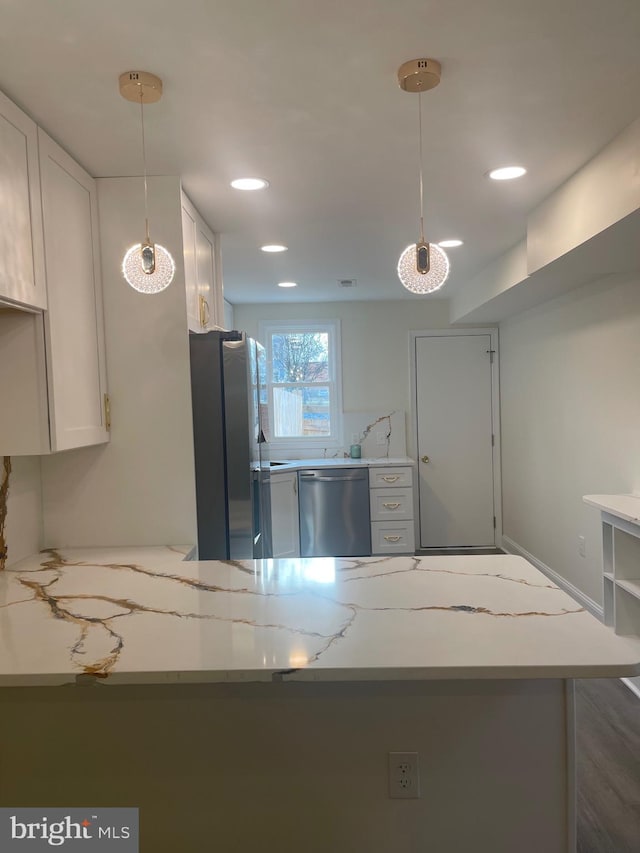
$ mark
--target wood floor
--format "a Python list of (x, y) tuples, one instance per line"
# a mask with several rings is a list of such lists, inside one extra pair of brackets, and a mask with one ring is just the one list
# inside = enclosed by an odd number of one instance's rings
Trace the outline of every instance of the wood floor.
[(577, 755), (578, 785), (578, 853), (640, 853), (640, 700), (617, 679), (576, 681)]

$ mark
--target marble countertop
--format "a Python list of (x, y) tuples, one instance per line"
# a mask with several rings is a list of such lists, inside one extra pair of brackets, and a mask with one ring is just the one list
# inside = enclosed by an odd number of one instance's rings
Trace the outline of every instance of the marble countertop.
[(636, 495), (587, 495), (582, 497), (584, 502), (610, 514), (635, 523), (640, 524), (640, 496)]
[(296, 460), (288, 460), (284, 462), (273, 460), (276, 464), (271, 468), (271, 472), (317, 468), (324, 467), (369, 467), (415, 466), (416, 461), (408, 457), (370, 457), (357, 459), (341, 457), (338, 458), (302, 459)]
[(297, 680), (318, 681), (474, 678), (596, 677), (631, 675), (640, 672), (640, 639), (617, 637), (524, 559), (512, 555), (285, 559), (257, 561), (182, 561), (189, 548), (147, 547), (50, 551), (33, 556), (0, 573), (0, 686), (62, 684), (94, 676), (112, 683), (233, 682)]

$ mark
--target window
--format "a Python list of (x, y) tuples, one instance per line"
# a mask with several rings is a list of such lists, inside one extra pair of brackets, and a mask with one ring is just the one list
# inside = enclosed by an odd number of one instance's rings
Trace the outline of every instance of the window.
[(339, 346), (339, 321), (304, 322), (300, 321), (261, 325), (260, 336), (267, 350), (268, 368), (267, 383), (269, 395), (272, 444), (325, 447), (341, 443), (341, 404)]

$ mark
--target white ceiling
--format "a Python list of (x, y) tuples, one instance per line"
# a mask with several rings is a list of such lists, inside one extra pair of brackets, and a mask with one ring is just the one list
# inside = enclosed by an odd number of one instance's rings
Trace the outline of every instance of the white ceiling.
[[(145, 111), (150, 172), (181, 175), (188, 195), (222, 239), (225, 291), (231, 302), (307, 301), (410, 298), (395, 276), (397, 256), (418, 234), (417, 98), (398, 89), (395, 70), (405, 60), (427, 55), (443, 62), (442, 84), (423, 98), (427, 238), (435, 242), (451, 236), (464, 238), (464, 248), (450, 250), (453, 274), (439, 295), (446, 297), (472, 273), (523, 237), (526, 214), (640, 113), (640, 2), (634, 0), (372, 0), (105, 0), (0, 0), (0, 86), (96, 177), (141, 174), (138, 108), (118, 96), (117, 76), (128, 69), (148, 69), (164, 78), (165, 97)], [(514, 183), (494, 183), (483, 176), (490, 167), (513, 162), (527, 165), (530, 174)], [(248, 175), (267, 177), (272, 187), (260, 193), (240, 193), (229, 188), (231, 178)], [(291, 248), (281, 256), (267, 256), (258, 249), (266, 242), (283, 242)], [(285, 291), (274, 286), (280, 279), (299, 281), (298, 289)], [(356, 289), (338, 289), (337, 279), (356, 277)]]

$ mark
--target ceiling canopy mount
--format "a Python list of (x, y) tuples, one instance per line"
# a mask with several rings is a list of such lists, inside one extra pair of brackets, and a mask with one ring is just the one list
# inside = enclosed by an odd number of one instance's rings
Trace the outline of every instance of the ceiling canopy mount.
[(119, 86), (120, 94), (126, 99), (134, 102), (138, 104), (148, 104), (156, 102), (161, 99), (163, 89), (162, 80), (157, 76), (149, 72), (143, 71), (129, 71), (120, 75), (119, 80)]
[(413, 93), (417, 93), (430, 90), (436, 87), (440, 83), (441, 75), (441, 64), (437, 60), (425, 58), (421, 58), (408, 61), (402, 64), (398, 70), (398, 81), (401, 88), (405, 91)]

